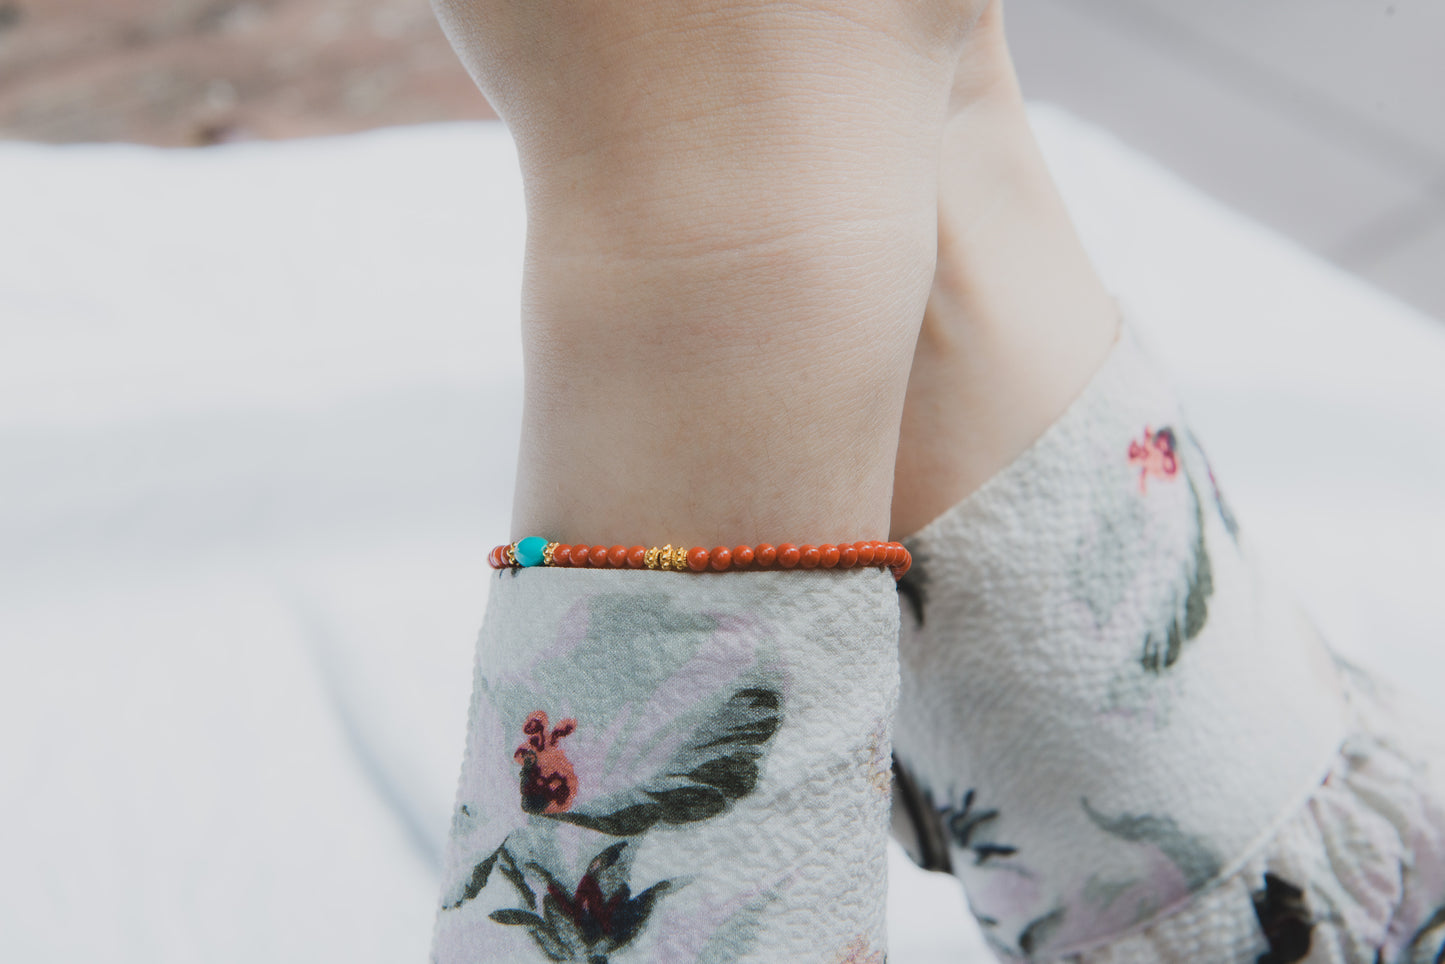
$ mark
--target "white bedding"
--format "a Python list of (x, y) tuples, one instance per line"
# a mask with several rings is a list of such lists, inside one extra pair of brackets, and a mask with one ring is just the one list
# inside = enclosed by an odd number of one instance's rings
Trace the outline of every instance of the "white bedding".
[[(129, 147), (0, 145), (0, 816), (0, 960), (38, 962), (402, 961), (424, 959), (464, 727), (472, 641), (485, 600), (485, 550), (505, 536), (515, 453), (520, 375), (516, 323), (523, 216), (511, 143), (500, 126), (447, 124), (343, 138), (174, 152)], [(1033, 112), (1050, 159), (1101, 270), (1174, 372), (1239, 516), (1340, 647), (1435, 700), (1445, 665), (1439, 583), (1445, 568), (1445, 329), (1212, 202), (1106, 136), (1051, 108)], [(907, 964), (984, 959), (955, 886), (893, 860), (890, 959)]]

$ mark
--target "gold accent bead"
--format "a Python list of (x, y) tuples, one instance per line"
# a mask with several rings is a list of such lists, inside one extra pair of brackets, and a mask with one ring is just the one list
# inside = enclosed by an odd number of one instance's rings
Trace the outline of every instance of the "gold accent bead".
[(545, 547), (543, 553), (543, 566), (554, 566), (554, 553), (559, 544), (555, 542), (548, 542)]
[(512, 543), (506, 547), (504, 554), (508, 566), (513, 567), (517, 566), (515, 551), (517, 543)]
[(673, 552), (673, 548), (671, 544), (665, 544), (662, 549), (659, 555), (659, 564), (661, 569), (667, 570), (672, 568)]
[(659, 554), (660, 550), (656, 547), (650, 547), (645, 554), (645, 564), (647, 568), (655, 570), (659, 568)]
[(675, 549), (673, 555), (673, 568), (677, 571), (687, 571), (689, 567), (687, 563), (687, 555), (689, 551), (688, 547), (679, 546)]

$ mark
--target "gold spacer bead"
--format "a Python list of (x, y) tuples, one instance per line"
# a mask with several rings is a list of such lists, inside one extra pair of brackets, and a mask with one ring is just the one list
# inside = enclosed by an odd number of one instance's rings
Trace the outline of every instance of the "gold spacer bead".
[(505, 559), (509, 567), (517, 567), (515, 555), (516, 542), (507, 546), (504, 553)]
[(687, 571), (689, 567), (687, 563), (687, 555), (689, 551), (688, 547), (679, 546), (674, 550), (673, 559), (673, 569), (677, 571)]
[(645, 554), (645, 564), (647, 568), (655, 570), (659, 568), (659, 554), (660, 550), (656, 547), (650, 547)]
[(672, 568), (673, 552), (673, 548), (671, 544), (665, 544), (659, 554), (659, 565), (662, 570), (668, 570)]
[(555, 542), (548, 542), (545, 547), (543, 553), (543, 566), (554, 566), (554, 554), (556, 549), (559, 544)]

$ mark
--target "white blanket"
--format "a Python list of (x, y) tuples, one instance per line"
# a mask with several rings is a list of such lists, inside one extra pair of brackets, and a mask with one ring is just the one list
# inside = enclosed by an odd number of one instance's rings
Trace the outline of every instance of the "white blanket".
[[(498, 125), (448, 125), (389, 130), (355, 137), (189, 151), (0, 144), (0, 808), (0, 960), (36, 962), (402, 961), (425, 957), (464, 732), (472, 645), (482, 610), (486, 549), (505, 536), (515, 455), (520, 377), (516, 325), (523, 215), (512, 144)], [(1445, 329), (1215, 204), (1115, 141), (1050, 108), (1033, 111), (1049, 157), (1101, 270), (1175, 374), (1241, 520), (1339, 647), (1433, 699), (1445, 665), (1438, 583), (1445, 569)], [(954, 882), (893, 861), (890, 946), (898, 964), (985, 959)]]

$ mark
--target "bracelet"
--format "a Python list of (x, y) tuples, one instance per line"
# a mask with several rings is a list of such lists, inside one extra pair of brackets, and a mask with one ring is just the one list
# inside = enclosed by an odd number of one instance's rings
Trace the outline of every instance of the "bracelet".
[(492, 549), (487, 560), (493, 569), (516, 569), (540, 566), (549, 567), (639, 569), (693, 572), (740, 570), (813, 569), (843, 569), (872, 566), (890, 569), (897, 580), (911, 568), (911, 553), (899, 542), (864, 541), (851, 544), (813, 546), (792, 544), (727, 547), (721, 546), (711, 549), (666, 545), (659, 547), (566, 545), (533, 536)]

